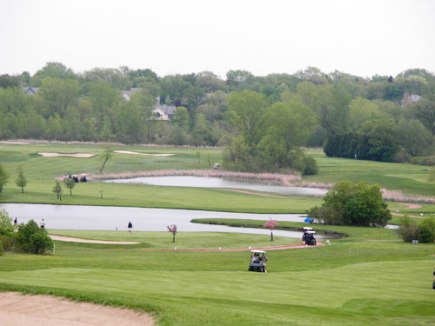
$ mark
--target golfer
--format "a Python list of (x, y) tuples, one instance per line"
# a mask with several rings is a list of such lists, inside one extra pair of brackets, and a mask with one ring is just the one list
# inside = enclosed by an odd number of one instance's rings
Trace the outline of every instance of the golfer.
[(132, 221), (129, 221), (128, 226), (128, 232), (131, 233), (133, 226), (131, 222)]

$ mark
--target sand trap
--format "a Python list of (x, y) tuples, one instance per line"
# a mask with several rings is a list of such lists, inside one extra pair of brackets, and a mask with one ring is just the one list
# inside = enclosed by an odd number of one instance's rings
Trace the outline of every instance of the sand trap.
[(64, 153), (46, 152), (37, 153), (44, 157), (68, 157), (85, 158), (89, 158), (95, 156), (95, 154), (89, 153)]
[(118, 150), (113, 152), (121, 154), (138, 155), (146, 156), (161, 157), (165, 157), (174, 156), (174, 154), (164, 154), (166, 153), (158, 154), (149, 154), (136, 152), (130, 151)]
[(408, 204), (407, 203), (406, 208), (411, 209), (415, 209), (422, 208), (422, 206), (417, 204)]
[(127, 325), (155, 325), (154, 321), (151, 315), (147, 314), (141, 314), (132, 310), (116, 308), (87, 303), (74, 302), (69, 300), (45, 295), (23, 295), (19, 293), (11, 292), (0, 292), (0, 325), (5, 326), (14, 326), (18, 325), (22, 326), (49, 325), (75, 326), (96, 325), (114, 326)]
[(127, 241), (114, 241), (94, 240), (85, 239), (70, 237), (54, 235), (50, 235), (50, 236), (52, 240), (68, 242), (84, 243), (101, 244), (107, 244), (126, 245), (139, 244), (139, 242)]

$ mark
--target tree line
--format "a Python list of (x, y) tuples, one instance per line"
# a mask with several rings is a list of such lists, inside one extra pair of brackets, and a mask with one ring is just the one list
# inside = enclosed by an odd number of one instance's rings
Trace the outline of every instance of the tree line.
[[(430, 157), (435, 151), (435, 75), (423, 69), (409, 69), (395, 76), (376, 76), (365, 78), (337, 71), (327, 74), (313, 67), (290, 74), (272, 74), (265, 76), (255, 76), (246, 70), (230, 70), (223, 79), (208, 71), (198, 73), (161, 76), (149, 69), (132, 70), (126, 67), (104, 69), (97, 68), (81, 73), (76, 73), (62, 63), (48, 63), (33, 75), (26, 72), (16, 76), (0, 75), (0, 139), (25, 138), (72, 141), (115, 141), (129, 144), (146, 143), (203, 146), (225, 146), (227, 160), (248, 170), (276, 169), (291, 165), (302, 167), (304, 158), (298, 150), (299, 146), (325, 146), (326, 155), (386, 161), (405, 161), (415, 157)], [(171, 121), (160, 121), (153, 116), (156, 102), (177, 107)], [(127, 101), (121, 93), (132, 88), (136, 91)], [(27, 87), (34, 87), (35, 94), (29, 95), (22, 90)], [(274, 158), (272, 163), (267, 162), (270, 157)]]

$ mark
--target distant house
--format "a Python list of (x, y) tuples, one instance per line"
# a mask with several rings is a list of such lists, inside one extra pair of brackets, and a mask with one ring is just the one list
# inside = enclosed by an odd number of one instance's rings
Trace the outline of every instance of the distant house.
[(25, 94), (30, 95), (34, 95), (38, 93), (39, 89), (38, 87), (32, 87), (28, 86), (30, 87), (23, 87), (22, 90)]
[(418, 102), (422, 97), (421, 96), (417, 94), (413, 94), (405, 93), (401, 102), (401, 105), (404, 106), (414, 103)]
[(154, 108), (152, 113), (153, 115), (152, 119), (155, 120), (168, 121), (172, 120), (173, 117), (175, 113), (176, 107), (172, 105), (165, 105), (160, 104), (160, 99), (158, 96), (156, 99), (156, 103), (155, 108)]
[(132, 89), (122, 91), (122, 95), (125, 100), (128, 101), (129, 101), (134, 94), (141, 90), (141, 88), (130, 88)]
[[(168, 121), (172, 120), (173, 117), (176, 109), (176, 107), (172, 105), (168, 105), (162, 104), (160, 103), (160, 99), (161, 98), (157, 97), (155, 106), (152, 112), (152, 116), (151, 120)], [(134, 94), (141, 90), (141, 88), (132, 88), (129, 90), (122, 91), (122, 95), (125, 100), (129, 101)]]

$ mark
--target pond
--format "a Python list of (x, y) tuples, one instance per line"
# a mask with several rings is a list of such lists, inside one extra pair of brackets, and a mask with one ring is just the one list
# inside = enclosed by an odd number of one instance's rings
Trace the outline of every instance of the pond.
[[(270, 218), (280, 221), (287, 221), (302, 222), (305, 216), (296, 214), (260, 214), (186, 210), (125, 207), (86, 206), (70, 205), (48, 205), (26, 204), (0, 204), (0, 208), (5, 208), (11, 218), (17, 217), (19, 223), (24, 223), (32, 219), (38, 223), (44, 218), (47, 229), (94, 230), (127, 230), (128, 221), (132, 222), (134, 231), (166, 231), (166, 225), (176, 224), (180, 232), (221, 232), (263, 234), (267, 235), (271, 232), (266, 229), (244, 228), (234, 228), (225, 226), (190, 223), (193, 218), (221, 218), (266, 220)], [(275, 230), (274, 235), (300, 239), (302, 233), (296, 232)]]
[(163, 177), (141, 177), (125, 179), (119, 179), (107, 180), (104, 182), (120, 183), (157, 185), (162, 186), (185, 187), (214, 188), (222, 188), (239, 189), (263, 192), (276, 193), (284, 195), (318, 196), (325, 196), (327, 189), (298, 187), (280, 186), (256, 182), (213, 177), (180, 176), (165, 176)]

